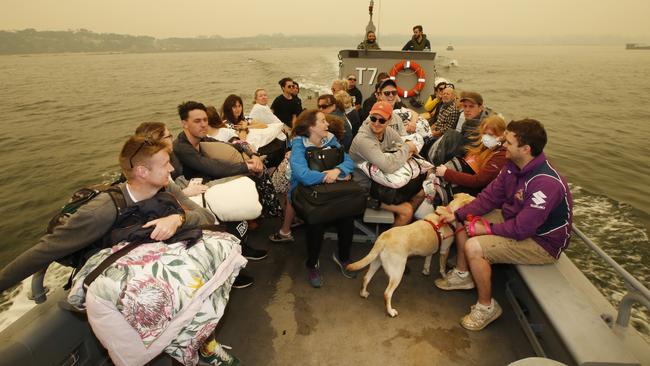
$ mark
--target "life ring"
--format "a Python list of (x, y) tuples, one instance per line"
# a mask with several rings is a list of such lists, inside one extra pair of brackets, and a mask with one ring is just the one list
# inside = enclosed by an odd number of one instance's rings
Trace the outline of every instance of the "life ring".
[(423, 89), (426, 81), (425, 76), (425, 72), (420, 65), (413, 61), (407, 60), (405, 61), (401, 61), (394, 65), (392, 69), (390, 70), (389, 75), (391, 80), (395, 81), (397, 76), (398, 72), (402, 70), (409, 69), (413, 70), (416, 74), (418, 79), (416, 85), (411, 89), (407, 91), (397, 86), (397, 90), (399, 95), (405, 98), (411, 97), (416, 95), (420, 93)]

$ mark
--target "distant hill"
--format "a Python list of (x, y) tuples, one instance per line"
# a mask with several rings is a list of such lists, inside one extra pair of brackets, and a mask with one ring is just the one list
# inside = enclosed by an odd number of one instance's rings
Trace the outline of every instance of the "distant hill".
[[(91, 52), (121, 52), (128, 53), (208, 51), (306, 47), (330, 47), (355, 48), (363, 38), (363, 34), (353, 35), (290, 35), (278, 34), (231, 38), (224, 38), (220, 36), (207, 36), (188, 38), (177, 37), (160, 39), (149, 36), (139, 36), (110, 33), (96, 33), (85, 29), (61, 31), (40, 31), (32, 29), (11, 31), (0, 31), (0, 55), (46, 53)], [(432, 43), (434, 50), (445, 47), (449, 41), (456, 45), (622, 45), (631, 41), (619, 36), (596, 35), (592, 36), (535, 37), (531, 38), (503, 37), (462, 37), (437, 34), (430, 34), (428, 38)], [(412, 35), (390, 34), (379, 34), (378, 41), (383, 49), (400, 49)]]
[(172, 38), (158, 39), (148, 36), (138, 36), (109, 33), (96, 33), (85, 29), (62, 31), (38, 31), (34, 29), (26, 29), (15, 31), (0, 31), (0, 54), (66, 53), (64, 52), (161, 52), (204, 51), (246, 49), (282, 48), (286, 47), (341, 46), (355, 47), (361, 40), (362, 36), (341, 35), (323, 36), (286, 36), (282, 34), (262, 35), (252, 37), (226, 38), (218, 36), (187, 38)]

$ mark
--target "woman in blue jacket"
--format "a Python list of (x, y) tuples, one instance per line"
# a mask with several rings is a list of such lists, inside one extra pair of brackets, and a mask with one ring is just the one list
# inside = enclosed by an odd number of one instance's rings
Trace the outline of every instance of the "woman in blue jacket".
[[(328, 124), (323, 113), (316, 110), (305, 110), (299, 115), (294, 124), (292, 132), (292, 153), (290, 158), (291, 174), (289, 193), (290, 200), (293, 192), (298, 185), (310, 186), (320, 184), (329, 184), (341, 180), (349, 180), (355, 165), (346, 152), (343, 162), (332, 169), (321, 172), (309, 168), (306, 157), (307, 150), (311, 149), (332, 147), (337, 149), (341, 146), (334, 135), (328, 131)], [(307, 260), (306, 265), (309, 271), (309, 283), (316, 288), (320, 287), (322, 283), (322, 277), (320, 273), (318, 260), (327, 224), (308, 224), (307, 229)], [(352, 216), (336, 220), (328, 224), (334, 224), (338, 231), (338, 253), (333, 253), (332, 258), (346, 278), (354, 278), (355, 274), (346, 270), (345, 266), (349, 263), (354, 224)]]

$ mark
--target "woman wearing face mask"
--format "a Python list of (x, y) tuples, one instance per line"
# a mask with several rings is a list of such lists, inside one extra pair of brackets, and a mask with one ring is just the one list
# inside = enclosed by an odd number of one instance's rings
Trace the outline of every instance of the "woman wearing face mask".
[(453, 193), (459, 193), (461, 192), (476, 195), (493, 180), (495, 179), (506, 161), (505, 151), (500, 142), (505, 132), (506, 124), (503, 119), (495, 114), (484, 119), (479, 128), (479, 134), (476, 138), (475, 142), (467, 146), (467, 152), (464, 158), (459, 159), (462, 167), (462, 171), (457, 171), (453, 169), (449, 169), (447, 165), (439, 165), (436, 169), (435, 175), (442, 178), (447, 182), (458, 186), (453, 188)]

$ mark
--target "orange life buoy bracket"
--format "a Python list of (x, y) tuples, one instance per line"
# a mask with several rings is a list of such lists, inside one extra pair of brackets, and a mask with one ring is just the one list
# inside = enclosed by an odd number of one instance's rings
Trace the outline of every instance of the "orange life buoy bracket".
[(393, 66), (389, 73), (390, 79), (395, 81), (397, 76), (398, 72), (407, 69), (412, 69), (416, 74), (418, 79), (416, 85), (411, 89), (407, 91), (397, 86), (398, 94), (402, 97), (406, 98), (414, 96), (420, 93), (423, 89), (426, 81), (425, 76), (425, 72), (420, 65), (413, 61), (407, 60), (399, 62)]

